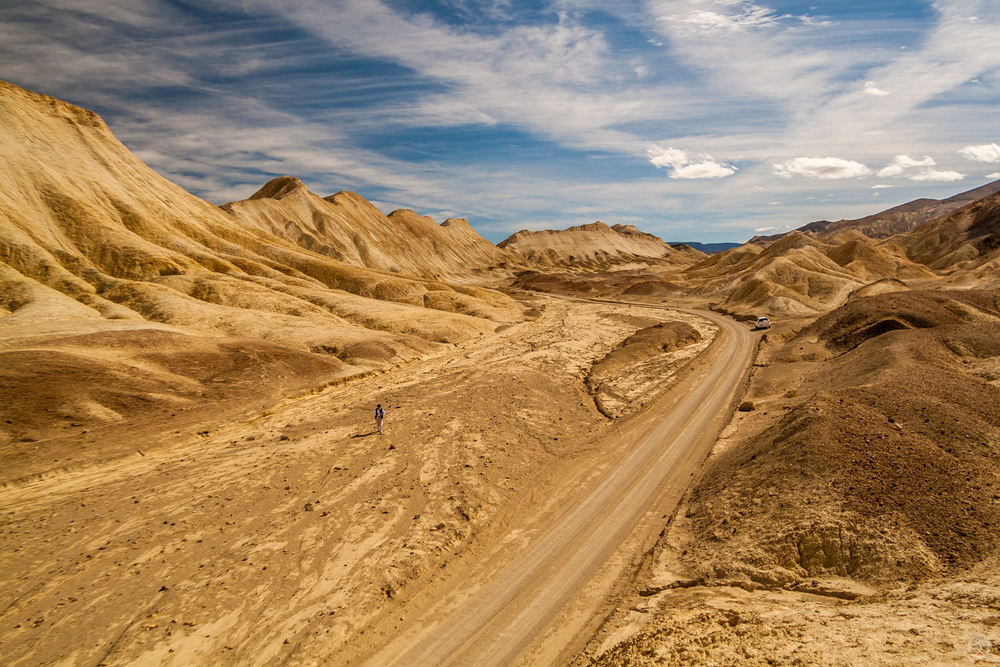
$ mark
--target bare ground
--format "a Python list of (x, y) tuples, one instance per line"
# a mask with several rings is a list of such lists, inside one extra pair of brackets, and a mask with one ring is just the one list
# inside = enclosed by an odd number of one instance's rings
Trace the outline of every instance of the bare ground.
[[(109, 457), (107, 447), (90, 463), (79, 452), (61, 469), (50, 466), (43, 439), (21, 450), (17, 478), (9, 477), (0, 492), (0, 653), (7, 664), (69, 663), (76, 664), (305, 663), (334, 658), (347, 646), (365, 647), (364, 629), (377, 615), (382, 623), (400, 598), (413, 594), (456, 559), (471, 556), (495, 526), (516, 524), (512, 509), (529, 502), (544, 505), (561, 483), (566, 463), (582, 457), (602, 461), (593, 443), (614, 424), (598, 412), (583, 380), (592, 364), (651, 318), (686, 321), (711, 340), (714, 327), (697, 318), (667, 310), (546, 300), (536, 310), (538, 317), (466, 345), (396, 368), (232, 416), (231, 406), (220, 401), (217, 414), (191, 409), (201, 421), (181, 420), (172, 435), (139, 421), (113, 435), (127, 442), (129, 454)], [(387, 407), (385, 436), (375, 435), (371, 413), (376, 401)]]
[(576, 663), (581, 664), (946, 664), (1000, 661), (1000, 589), (996, 529), (1000, 513), (1000, 397), (988, 371), (1000, 354), (996, 292), (915, 292), (858, 299), (806, 326), (806, 321), (767, 333), (747, 393), (750, 410), (736, 413), (707, 463), (704, 474), (671, 518), (632, 586)]

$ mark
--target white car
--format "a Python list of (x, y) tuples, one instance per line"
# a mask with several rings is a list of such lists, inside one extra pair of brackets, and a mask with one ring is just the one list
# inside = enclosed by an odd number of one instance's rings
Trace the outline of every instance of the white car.
[(757, 317), (755, 329), (759, 330), (762, 329), (766, 329), (770, 328), (771, 324), (770, 320), (766, 315)]

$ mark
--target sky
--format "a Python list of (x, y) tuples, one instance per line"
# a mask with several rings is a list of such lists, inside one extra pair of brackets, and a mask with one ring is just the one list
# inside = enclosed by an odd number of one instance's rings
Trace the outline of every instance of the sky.
[(0, 3), (0, 78), (99, 112), (124, 144), (159, 173), (215, 204), (244, 199), (275, 175), (294, 175), (322, 197), (344, 189), (360, 193), (385, 212), (406, 207), (436, 218), (465, 217), (483, 236), (496, 242), (521, 229), (549, 229), (593, 222), (632, 224), (671, 241), (741, 242), (756, 234), (781, 232), (815, 220), (861, 217), (920, 197), (944, 198), (1000, 178), (1000, 3), (995, 0), (880, 1), (708, 0), (234, 0), (18, 0)]

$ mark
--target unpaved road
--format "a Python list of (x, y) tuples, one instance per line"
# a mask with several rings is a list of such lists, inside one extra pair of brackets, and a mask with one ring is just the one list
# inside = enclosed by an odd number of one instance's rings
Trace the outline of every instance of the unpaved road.
[[(234, 406), (244, 415), (236, 420), (226, 405), (207, 417), (201, 408), (180, 412), (168, 434), (137, 419), (107, 432), (99, 428), (77, 443), (79, 462), (53, 471), (50, 442), (33, 442), (21, 469), (37, 468), (37, 474), (11, 477), (0, 450), (0, 469), (9, 475), (0, 486), (0, 664), (56, 664), (355, 664), (374, 655), (418, 620), (451, 612), (444, 592), (476, 592), (471, 583), (491, 581), (524, 553), (567, 506), (632, 449), (635, 439), (598, 412), (583, 380), (591, 364), (640, 327), (664, 320), (686, 320), (712, 340), (716, 327), (693, 315), (623, 304), (574, 303), (539, 297), (536, 317), (470, 343), (381, 373), (285, 400), (262, 411), (260, 402)], [(371, 410), (377, 401), (387, 407), (386, 435), (373, 435)], [(118, 440), (128, 455), (108, 458), (106, 445)], [(642, 425), (644, 413), (624, 423)]]
[[(383, 648), (368, 656), (368, 664), (456, 664), (499, 665), (514, 662), (548, 662), (563, 654), (565, 641), (572, 641), (591, 621), (604, 596), (587, 587), (609, 583), (600, 570), (617, 551), (646, 543), (634, 529), (653, 507), (656, 514), (671, 511), (709, 451), (751, 357), (753, 337), (745, 327), (713, 313), (697, 311), (720, 327), (721, 334), (709, 355), (702, 359), (704, 366), (685, 384), (675, 389), (667, 407), (656, 405), (628, 428), (610, 435), (610, 439), (635, 441), (616, 465), (587, 481), (550, 519), (539, 518), (528, 546), (513, 556), (502, 549), (479, 556), (483, 560), (509, 564), (495, 567), (492, 575), (476, 584), (471, 582), (418, 612), (418, 621), (399, 629)], [(619, 562), (628, 561), (628, 555), (616, 554)], [(655, 520), (644, 530), (658, 530)], [(526, 527), (519, 524), (515, 532), (523, 533)], [(570, 602), (573, 610), (563, 610)]]
[[(643, 553), (662, 526), (662, 512), (669, 511), (715, 439), (715, 422), (745, 365), (747, 333), (714, 315), (715, 325), (686, 312), (613, 303), (574, 303), (543, 298), (538, 318), (396, 369), (281, 402), (261, 412), (258, 404), (236, 421), (222, 410), (216, 419), (193, 424), (184, 414), (168, 439), (136, 422), (127, 440), (136, 453), (4, 482), (0, 487), (0, 664), (55, 664), (356, 664), (369, 661), (425, 662), (502, 661), (519, 653), (535, 662), (550, 662), (588, 633), (612, 583), (635, 566), (629, 554)], [(700, 328), (707, 342), (720, 326), (724, 334), (677, 377), (675, 388), (631, 419), (611, 422), (598, 413), (582, 379), (593, 362), (634, 331), (655, 321), (680, 319)], [(385, 437), (371, 434), (373, 403), (388, 406)], [(49, 471), (46, 442), (36, 442), (37, 467)]]

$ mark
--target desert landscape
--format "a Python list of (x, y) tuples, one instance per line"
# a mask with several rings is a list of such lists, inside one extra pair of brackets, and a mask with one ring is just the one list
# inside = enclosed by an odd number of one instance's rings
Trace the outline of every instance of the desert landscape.
[[(319, 196), (293, 175), (268, 179), (248, 198), (215, 206), (156, 173), (119, 141), (99, 115), (68, 102), (0, 81), (0, 625), (0, 661), (7, 665), (374, 664), (942, 664), (1000, 662), (1000, 180), (942, 200), (923, 199), (859, 219), (814, 223), (711, 254), (668, 242), (633, 225), (597, 222), (516, 233), (494, 245), (460, 217), (438, 221), (406, 208), (388, 213), (353, 191)], [(372, 418), (376, 403), (386, 408), (384, 434)]]

